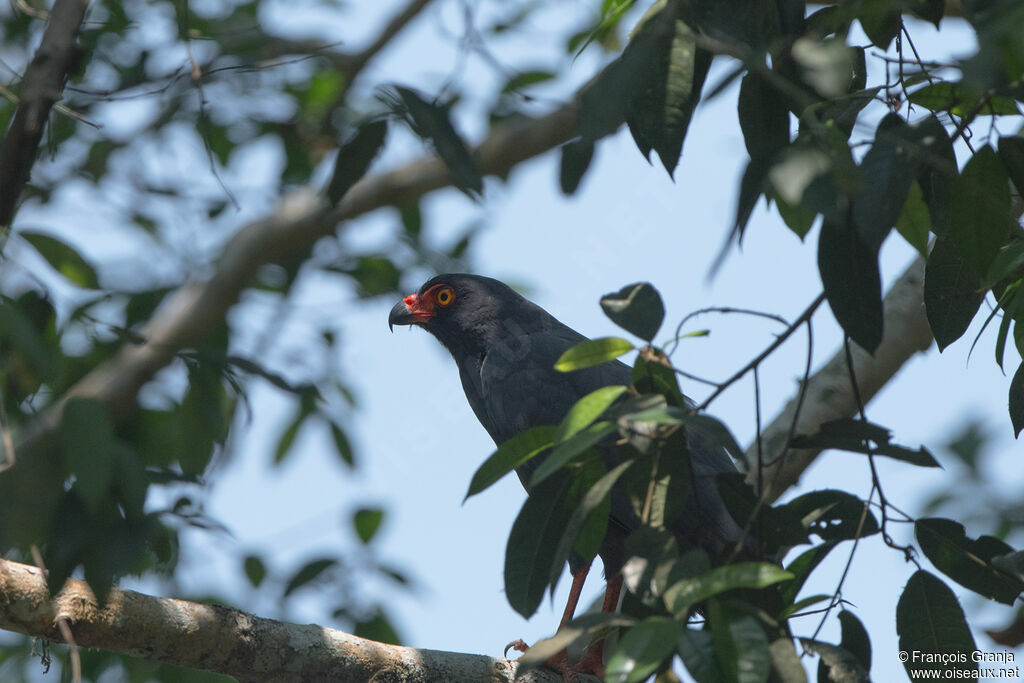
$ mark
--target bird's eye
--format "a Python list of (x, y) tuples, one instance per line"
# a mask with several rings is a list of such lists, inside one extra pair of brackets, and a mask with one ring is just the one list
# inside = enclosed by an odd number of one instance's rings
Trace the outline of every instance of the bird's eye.
[(455, 295), (454, 290), (450, 287), (443, 287), (436, 293), (436, 300), (437, 304), (443, 307), (447, 307), (453, 303), (455, 299)]

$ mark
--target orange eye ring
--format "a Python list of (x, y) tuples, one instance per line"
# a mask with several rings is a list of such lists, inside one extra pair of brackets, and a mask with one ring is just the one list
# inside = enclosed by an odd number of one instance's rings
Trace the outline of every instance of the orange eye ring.
[(448, 307), (455, 301), (455, 292), (450, 286), (444, 286), (439, 289), (435, 295), (435, 299), (438, 305), (442, 307)]

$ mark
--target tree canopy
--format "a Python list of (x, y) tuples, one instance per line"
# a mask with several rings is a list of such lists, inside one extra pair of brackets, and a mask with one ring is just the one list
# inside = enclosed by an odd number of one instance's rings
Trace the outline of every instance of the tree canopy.
[[(607, 0), (580, 4), (582, 13), (531, 0), (509, 3), (414, 0), (383, 9), (326, 1), (126, 2), (16, 2), (0, 10), (3, 144), (0, 148), (0, 391), (0, 628), (27, 636), (0, 640), (0, 676), (31, 679), (57, 659), (64, 677), (85, 680), (290, 680), (387, 675), (408, 678), (552, 677), (536, 664), (568, 644), (614, 634), (607, 668), (612, 681), (673, 680), (674, 671), (700, 681), (805, 681), (811, 676), (833, 681), (868, 680), (883, 636), (865, 627), (842, 588), (848, 572), (871, 571), (857, 562), (860, 542), (877, 542), (912, 565), (893, 613), (899, 651), (955, 654), (1024, 644), (1019, 504), (998, 502), (981, 458), (987, 428), (1019, 435), (1024, 426), (1024, 236), (1020, 224), (1024, 178), (1024, 6), (1014, 0), (849, 0), (813, 5), (797, 0)], [(559, 192), (587, 203), (587, 172), (626, 129), (637, 151), (671, 177), (703, 160), (689, 152), (700, 107), (729, 98), (746, 154), (735, 187), (707, 189), (708, 203), (735, 202), (718, 225), (697, 227), (670, 212), (644, 236), (652, 252), (680, 231), (719, 231), (720, 253), (701, 267), (713, 278), (748, 240), (752, 216), (771, 212), (779, 239), (813, 242), (820, 285), (793, 315), (721, 306), (672, 320), (682, 294), (660, 283), (615, 281), (616, 292), (587, 294), (620, 331), (569, 351), (556, 366), (565, 372), (632, 353), (633, 387), (588, 395), (557, 425), (525, 432), (478, 460), (466, 497), (483, 492), (526, 458), (551, 450), (540, 485), (551, 495), (527, 498), (509, 532), (504, 590), (510, 608), (529, 618), (558, 583), (571, 550), (593, 558), (605, 529), (610, 485), (623, 481), (644, 524), (627, 540), (626, 597), (620, 614), (582, 616), (513, 665), (498, 658), (399, 648), (401, 621), (388, 606), (389, 591), (409, 589), (407, 570), (379, 556), (379, 531), (389, 511), (368, 503), (345, 510), (355, 545), (299, 562), (285, 571), (263, 552), (243, 553), (232, 568), (251, 600), (199, 594), (181, 583), (184, 568), (203, 558), (189, 534), (215, 538), (225, 530), (204, 505), (227, 465), (247, 457), (252, 433), (262, 433), (277, 467), (298, 457), (314, 433), (357, 478), (362, 447), (351, 435), (361, 415), (353, 377), (372, 369), (343, 362), (348, 314), (404, 295), (425, 273), (474, 269), (489, 207), (530, 159), (557, 156)], [(920, 511), (906, 510), (880, 471), (884, 459), (923, 469), (946, 465), (946, 455), (901, 438), (901, 425), (865, 408), (902, 366), (934, 342), (939, 352), (966, 346), (1003, 369), (1006, 413), (987, 427), (966, 423), (949, 450), (966, 473)], [(699, 421), (744, 470), (717, 482), (732, 515), (757, 540), (764, 559), (713, 566), (701, 552), (680, 553), (666, 527), (688, 490), (688, 462), (679, 437)], [(777, 325), (753, 357), (712, 381), (681, 358), (709, 314)], [(382, 81), (374, 65), (432, 19), (457, 58), (438, 76)], [(792, 399), (772, 421), (762, 414), (760, 371), (781, 346), (806, 337), (808, 349)], [(791, 491), (811, 462), (828, 449), (858, 457), (871, 481), (867, 493), (846, 485)], [(1004, 629), (979, 642), (957, 594), (1001, 604)], [(753, 384), (749, 425), (727, 425), (713, 417), (722, 394), (742, 382)], [(812, 368), (813, 317), (828, 308), (842, 333), (833, 359)], [(920, 255), (884, 292), (880, 253), (885, 242), (903, 241)], [(963, 54), (937, 57), (917, 48), (916, 34), (934, 30), (967, 36)], [(827, 555), (850, 558), (830, 595), (803, 591)], [(909, 676), (931, 667), (969, 677), (985, 664), (969, 659), (904, 662)], [(285, 623), (302, 600), (312, 601), (333, 632)], [(621, 465), (607, 470), (592, 446), (609, 433), (621, 437)], [(300, 315), (309, 292), (337, 292), (343, 303)], [(269, 406), (289, 416), (268, 430), (256, 420)], [(471, 222), (452, 220), (466, 207), (484, 207)], [(581, 237), (574, 260), (598, 247)], [(820, 637), (825, 623), (839, 626), (839, 639)], [(754, 435), (744, 449), (732, 431)]]

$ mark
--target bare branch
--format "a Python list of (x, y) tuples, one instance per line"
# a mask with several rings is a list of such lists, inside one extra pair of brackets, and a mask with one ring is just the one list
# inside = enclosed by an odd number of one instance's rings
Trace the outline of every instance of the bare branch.
[[(69, 624), (77, 644), (155, 661), (231, 675), (242, 682), (361, 681), (375, 680), (438, 681), (554, 683), (562, 677), (544, 668), (516, 677), (517, 664), (503, 658), (391, 646), (315, 625), (298, 625), (267, 619), (225, 607), (151, 596), (127, 590), (112, 588), (106, 604), (101, 606), (85, 582), (70, 579), (54, 599), (50, 598), (43, 572), (36, 567), (0, 559), (0, 628), (63, 643), (61, 623)], [(580, 683), (597, 679), (583, 676)]]
[[(861, 397), (866, 403), (885, 385), (914, 354), (928, 349), (933, 340), (925, 314), (923, 299), (924, 261), (918, 257), (891, 287), (884, 300), (884, 337), (874, 356), (853, 344), (852, 354)], [(858, 410), (857, 401), (851, 389), (844, 351), (840, 349), (823, 367), (810, 377), (795, 433), (814, 433), (823, 422), (854, 416)], [(796, 484), (803, 472), (821, 451), (810, 449), (789, 449), (783, 457), (797, 405), (794, 397), (765, 430), (762, 436), (763, 480), (767, 488), (766, 501), (774, 501), (787, 489)], [(747, 449), (746, 457), (751, 466), (748, 482), (757, 486), (756, 447)]]
[(76, 42), (76, 37), (89, 0), (56, 0), (49, 16), (40, 44), (27, 68), (19, 90), (19, 103), (0, 151), (0, 229), (6, 231), (12, 222), (22, 189), (29, 179), (30, 173), (50, 110), (60, 98), (67, 78), (76, 68), (80, 55), (80, 49)]

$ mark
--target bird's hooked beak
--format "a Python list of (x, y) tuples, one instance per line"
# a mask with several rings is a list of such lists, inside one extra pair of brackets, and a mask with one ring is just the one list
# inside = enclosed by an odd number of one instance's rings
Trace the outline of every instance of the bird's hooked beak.
[(410, 294), (396, 304), (390, 312), (388, 320), (389, 330), (393, 331), (394, 325), (409, 325), (422, 323), (435, 315), (432, 305), (417, 294)]

